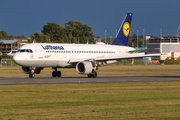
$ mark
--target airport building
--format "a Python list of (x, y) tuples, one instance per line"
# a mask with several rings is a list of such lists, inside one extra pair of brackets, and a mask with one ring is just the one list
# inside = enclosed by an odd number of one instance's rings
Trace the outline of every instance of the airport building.
[(168, 58), (169, 57), (174, 57), (175, 53), (176, 55), (177, 60), (179, 57), (180, 59), (180, 36), (163, 36), (160, 38), (151, 38), (150, 36), (146, 36), (146, 38), (145, 43), (148, 50), (147, 53), (150, 54), (155, 53), (159, 53), (162, 55), (158, 58), (161, 60), (164, 60)]
[(13, 50), (18, 50), (19, 48), (19, 41), (17, 40), (1, 40), (0, 43), (0, 55), (6, 55), (12, 51)]

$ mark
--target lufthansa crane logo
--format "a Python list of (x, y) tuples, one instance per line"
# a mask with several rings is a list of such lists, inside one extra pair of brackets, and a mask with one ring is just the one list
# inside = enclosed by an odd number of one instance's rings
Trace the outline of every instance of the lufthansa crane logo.
[(123, 26), (123, 32), (126, 37), (128, 37), (130, 30), (130, 26), (128, 22), (125, 22)]
[(30, 58), (33, 59), (34, 55), (32, 54), (31, 53)]

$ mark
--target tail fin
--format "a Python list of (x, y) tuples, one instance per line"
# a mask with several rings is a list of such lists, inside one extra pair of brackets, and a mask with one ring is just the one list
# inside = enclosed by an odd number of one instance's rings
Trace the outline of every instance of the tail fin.
[(131, 23), (132, 17), (133, 14), (131, 13), (127, 13), (125, 17), (123, 22), (122, 23), (117, 35), (116, 36), (116, 37), (112, 44), (110, 45), (118, 45), (127, 46), (129, 37)]

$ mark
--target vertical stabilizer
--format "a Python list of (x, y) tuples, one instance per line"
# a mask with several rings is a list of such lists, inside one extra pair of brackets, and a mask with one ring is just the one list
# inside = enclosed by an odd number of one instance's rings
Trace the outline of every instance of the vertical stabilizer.
[(134, 14), (130, 13), (127, 13), (125, 17), (123, 22), (122, 23), (120, 28), (117, 34), (115, 39), (111, 45), (118, 45), (127, 46), (129, 37), (131, 24), (132, 16)]

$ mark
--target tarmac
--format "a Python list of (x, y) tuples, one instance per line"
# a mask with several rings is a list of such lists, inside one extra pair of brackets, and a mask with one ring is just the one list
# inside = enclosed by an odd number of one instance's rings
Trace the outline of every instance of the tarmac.
[(180, 75), (148, 75), (143, 76), (137, 75), (139, 76), (99, 76), (96, 78), (89, 78), (84, 76), (82, 77), (63, 77), (59, 78), (47, 77), (38, 77), (34, 78), (24, 77), (12, 78), (4, 77), (6, 78), (0, 77), (0, 85), (23, 85), (48, 84), (97, 84), (114, 83), (126, 83), (143, 82), (173, 82), (180, 81)]
[[(137, 75), (119, 76), (99, 76), (96, 78), (88, 78), (87, 76), (77, 77), (63, 77), (59, 78), (47, 77), (37, 77), (33, 78), (25, 77), (16, 77), (18, 78), (12, 77), (0, 77), (0, 85), (23, 85), (42, 84), (86, 84), (109, 83), (121, 83), (145, 82), (169, 82), (180, 81), (180, 74), (178, 75), (141, 75), (135, 76)], [(136, 68), (143, 67), (141, 68), (150, 67), (180, 67), (180, 65), (153, 65), (151, 66), (105, 66), (105, 68)], [(10, 67), (8, 68), (0, 68), (1, 69), (21, 69), (21, 67)]]

